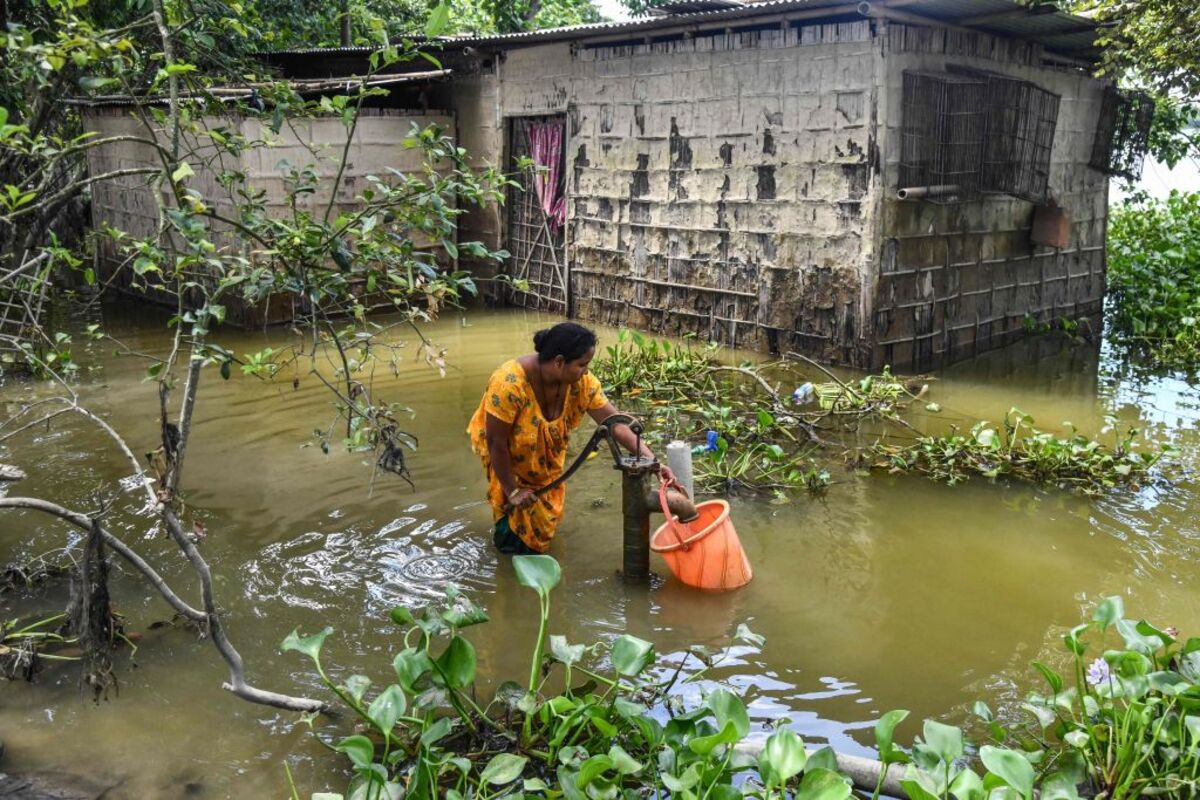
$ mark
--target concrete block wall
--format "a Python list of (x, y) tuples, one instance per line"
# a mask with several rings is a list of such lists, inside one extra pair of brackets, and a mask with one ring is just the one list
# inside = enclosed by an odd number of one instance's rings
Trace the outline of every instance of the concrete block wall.
[(729, 344), (775, 350), (797, 349), (837, 363), (863, 363), (869, 354), (863, 339), (866, 277), (872, 272), (875, 165), (875, 85), (879, 55), (867, 21), (843, 24), (776, 27), (637, 45), (585, 46), (557, 43), (508, 51), (498, 69), (499, 100), (485, 96), (455, 105), (462, 124), (492, 112), (487, 137), (502, 136), (507, 117), (561, 113), (567, 115), (568, 252), (573, 311), (580, 318), (677, 335), (692, 333)]
[[(346, 131), (339, 118), (292, 119), (275, 134), (255, 119), (210, 117), (200, 122), (209, 129), (221, 127), (237, 130), (249, 140), (270, 143), (245, 150), (239, 160), (226, 155), (220, 162), (209, 162), (213, 155), (212, 142), (202, 135), (187, 134), (187, 146), (206, 158), (190, 164), (196, 175), (187, 181), (221, 216), (230, 216), (235, 202), (217, 180), (221, 171), (240, 170), (246, 174), (248, 187), (266, 191), (266, 213), (282, 217), (290, 212), (285, 203), (287, 169), (311, 167), (319, 178), (317, 192), (298, 196), (298, 206), (319, 217), (325, 211), (346, 140)], [(390, 180), (389, 167), (403, 172), (421, 172), (423, 160), (421, 151), (403, 145), (414, 123), (421, 127), (436, 124), (453, 137), (456, 122), (449, 112), (364, 109), (347, 152), (346, 165), (334, 204), (333, 216), (359, 208), (354, 198), (370, 186), (368, 175)], [(137, 238), (153, 238), (159, 224), (153, 187), (145, 176), (133, 176), (95, 184), (92, 191), (93, 227), (109, 225)], [(89, 171), (94, 175), (124, 167), (154, 165), (158, 157), (148, 144), (124, 141), (89, 149)], [(130, 135), (146, 137), (146, 129), (125, 106), (90, 108), (83, 113), (86, 128), (103, 136)], [(290, 320), (292, 310), (277, 303), (267, 312), (230, 304), (230, 321), (247, 325)], [(103, 277), (111, 273), (126, 257), (111, 240), (101, 238), (98, 243)], [(213, 241), (221, 250), (240, 246), (239, 241), (215, 224)], [(132, 289), (129, 271), (125, 269), (116, 284), (118, 288)], [(168, 141), (164, 131), (155, 131), (158, 141)]]
[[(1105, 280), (1105, 247), (1108, 178), (1088, 166), (1104, 85), (1075, 69), (1042, 67), (1036, 46), (988, 36), (895, 25), (888, 27), (885, 56), (886, 93), (881, 97), (881, 115), (887, 126), (881, 134), (884, 164), (879, 231), (881, 250), (871, 318), (872, 366), (891, 364), (903, 369), (930, 369), (1002, 345), (1024, 335), (1026, 315), (1041, 323), (1084, 318), (1098, 335)], [(905, 70), (944, 70), (947, 65), (961, 65), (996, 71), (1029, 81), (1062, 96), (1048, 176), (1050, 195), (1070, 214), (1072, 222), (1068, 246), (1060, 249), (1031, 245), (1029, 236), (1035, 204), (1005, 196), (990, 196), (951, 205), (895, 199), (900, 159), (902, 76)]]
[[(499, 83), (493, 66), (477, 74), (458, 78), (451, 84), (436, 87), (435, 95), (439, 107), (455, 109), (458, 142), (467, 152), (471, 166), (479, 170), (491, 166), (504, 168), (504, 129), (499, 111)], [(459, 220), (459, 241), (478, 241), (492, 249), (499, 249), (504, 246), (504, 213), (502, 208), (494, 203), (481, 207), (469, 207)], [(473, 260), (468, 266), (481, 278), (492, 278), (499, 270), (493, 261)], [(494, 285), (484, 282), (481, 286), (482, 291), (494, 293)]]

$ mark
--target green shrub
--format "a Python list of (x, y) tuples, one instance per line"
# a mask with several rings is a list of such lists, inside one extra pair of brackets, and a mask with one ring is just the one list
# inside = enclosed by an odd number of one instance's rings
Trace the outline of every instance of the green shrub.
[(1169, 366), (1189, 368), (1200, 364), (1200, 193), (1173, 192), (1166, 200), (1154, 200), (1142, 197), (1118, 207), (1109, 215), (1108, 276), (1112, 306), (1111, 329), (1116, 339)]

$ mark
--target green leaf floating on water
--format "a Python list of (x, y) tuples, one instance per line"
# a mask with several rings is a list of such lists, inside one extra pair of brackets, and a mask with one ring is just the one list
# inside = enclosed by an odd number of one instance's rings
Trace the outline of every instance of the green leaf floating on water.
[(347, 755), (356, 768), (363, 768), (368, 766), (373, 762), (374, 752), (374, 747), (372, 743), (365, 735), (352, 735), (341, 740), (334, 749)]
[(734, 638), (760, 648), (764, 646), (766, 640), (764, 636), (755, 633), (744, 623), (740, 623), (735, 632)]
[(409, 647), (397, 654), (393, 660), (393, 666), (401, 686), (410, 693), (414, 691), (416, 683), (420, 677), (432, 669), (432, 662), (424, 651)]
[(726, 724), (732, 723), (739, 739), (744, 737), (749, 733), (750, 727), (749, 719), (744, 704), (740, 698), (725, 689), (717, 689), (708, 696), (706, 704), (713, 712), (716, 718), (718, 728), (724, 728)]
[(698, 736), (691, 738), (688, 742), (688, 747), (695, 753), (702, 756), (707, 756), (718, 746), (736, 743), (740, 738), (733, 722), (726, 722), (718, 733), (706, 736)]
[(800, 773), (806, 765), (807, 755), (801, 738), (792, 729), (784, 728), (772, 734), (767, 740), (759, 759), (760, 770), (765, 777), (769, 776), (772, 781), (780, 784)]
[(411, 611), (404, 607), (396, 607), (391, 610), (390, 615), (391, 620), (396, 624), (402, 626), (415, 624), (416, 621)]
[(308, 637), (301, 637), (297, 629), (293, 630), (280, 645), (281, 652), (294, 651), (307, 655), (314, 661), (318, 659), (324, 641), (333, 631), (333, 627), (327, 627), (321, 631)]
[(612, 658), (614, 666), (620, 674), (630, 677), (640, 674), (654, 659), (653, 643), (626, 634), (617, 638), (612, 647)]
[(550, 644), (551, 652), (555, 659), (568, 666), (577, 663), (582, 659), (585, 649), (585, 645), (570, 645), (565, 636), (559, 635), (552, 635), (550, 638)]
[(526, 556), (514, 556), (512, 560), (518, 582), (522, 585), (535, 590), (540, 596), (545, 596), (561, 581), (561, 569), (558, 563), (553, 557), (544, 555), (528, 555)]
[(512, 782), (520, 776), (528, 760), (527, 758), (509, 753), (500, 753), (493, 757), (484, 768), (481, 774), (481, 779), (486, 783), (498, 786)]
[(925, 741), (946, 763), (950, 763), (963, 755), (963, 739), (961, 729), (932, 720), (925, 720), (923, 732)]
[(639, 773), (645, 766), (635, 759), (619, 745), (614, 744), (610, 749), (608, 756), (611, 760), (614, 768), (623, 775), (629, 775)]
[(390, 685), (373, 700), (368, 709), (367, 715), (375, 726), (383, 733), (389, 734), (399, 718), (405, 712), (407, 705), (406, 697), (398, 685)]
[(1120, 596), (1112, 596), (1106, 598), (1098, 604), (1095, 610), (1093, 618), (1100, 625), (1102, 630), (1106, 629), (1121, 620), (1124, 614), (1123, 601)]
[(875, 725), (875, 736), (881, 761), (886, 764), (901, 763), (907, 759), (906, 754), (896, 748), (893, 743), (895, 727), (909, 715), (909, 710), (899, 709), (886, 712)]
[(345, 683), (342, 688), (347, 694), (353, 698), (356, 703), (361, 703), (367, 689), (369, 688), (371, 681), (367, 676), (356, 674), (346, 679)]

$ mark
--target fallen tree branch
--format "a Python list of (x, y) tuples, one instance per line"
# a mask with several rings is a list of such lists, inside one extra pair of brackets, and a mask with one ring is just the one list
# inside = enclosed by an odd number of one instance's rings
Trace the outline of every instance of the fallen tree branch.
[(76, 399), (59, 396), (43, 400), (24, 408), (8, 420), (5, 424), (27, 412), (36, 406), (48, 403), (62, 403), (65, 407), (47, 414), (0, 437), (1, 442), (41, 423), (46, 422), (62, 414), (73, 412), (82, 416), (92, 422), (110, 437), (117, 445), (131, 465), (147, 497), (147, 509), (155, 509), (158, 504), (151, 480), (145, 473), (132, 450), (116, 430), (103, 419), (80, 405)]
[(253, 702), (278, 708), (312, 713), (322, 711), (326, 705), (319, 701), (285, 695), (256, 688), (245, 681), (243, 659), (226, 636), (214, 599), (210, 569), (193, 542), (183, 529), (173, 509), (165, 504), (162, 509), (162, 517), (170, 534), (189, 561), (200, 579), (202, 598), (207, 618), (208, 629), (214, 644), (229, 666), (230, 672), (230, 681), (223, 684), (223, 688), (242, 698)]
[[(205, 626), (216, 648), (229, 667), (231, 678), (222, 687), (243, 699), (272, 707), (311, 713), (322, 711), (326, 704), (315, 700), (285, 695), (260, 689), (247, 683), (244, 676), (244, 663), (239, 653), (226, 636), (213, 598), (211, 572), (194, 543), (183, 530), (173, 510), (164, 506), (162, 516), (171, 537), (184, 553), (200, 578), (205, 611), (194, 609), (174, 593), (162, 578), (150, 565), (104, 528), (97, 525), (104, 542), (123, 557), (149, 580), (172, 607), (182, 615)], [(87, 516), (54, 503), (36, 498), (17, 497), (13, 498), (0, 498), (0, 509), (15, 508), (38, 510), (60, 518), (84, 530), (92, 530), (93, 520)]]
[(788, 357), (794, 358), (814, 367), (823, 373), (850, 395), (861, 400), (865, 399), (856, 391), (827, 368), (814, 360), (802, 354), (792, 351), (788, 351), (785, 355)]
[(781, 402), (777, 390), (773, 389), (765, 379), (752, 370), (740, 367), (721, 365), (717, 365), (708, 367), (709, 372), (722, 371), (731, 371), (747, 375), (755, 379), (773, 399), (778, 406)]
[[(205, 613), (192, 607), (177, 595), (173, 591), (155, 569), (122, 541), (101, 526), (101, 534), (106, 545), (119, 554), (147, 579), (171, 606), (181, 615), (193, 621), (203, 623), (208, 619)], [(85, 531), (91, 529), (91, 519), (86, 515), (73, 511), (55, 503), (38, 498), (24, 497), (0, 497), (0, 509), (28, 509), (41, 511), (64, 520)]]

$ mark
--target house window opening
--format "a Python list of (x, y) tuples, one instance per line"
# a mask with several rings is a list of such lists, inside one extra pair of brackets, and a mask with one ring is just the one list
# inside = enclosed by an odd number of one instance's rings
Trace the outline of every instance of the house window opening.
[(984, 143), (987, 127), (986, 82), (978, 77), (919, 71), (904, 71), (900, 176), (900, 197), (907, 199), (927, 199), (934, 202), (952, 202), (973, 196), (978, 192)]
[(1057, 125), (1060, 97), (1029, 82), (994, 73), (986, 73), (988, 119), (980, 182), (981, 191), (1004, 194), (1038, 203), (1047, 200), (1052, 149)]
[(1125, 92), (1111, 86), (1106, 88), (1101, 107), (1099, 120), (1094, 140), (1090, 165), (1107, 174), (1135, 181), (1140, 178), (1145, 154), (1148, 148), (1149, 133), (1154, 113), (1154, 102), (1150, 96), (1141, 92)]

